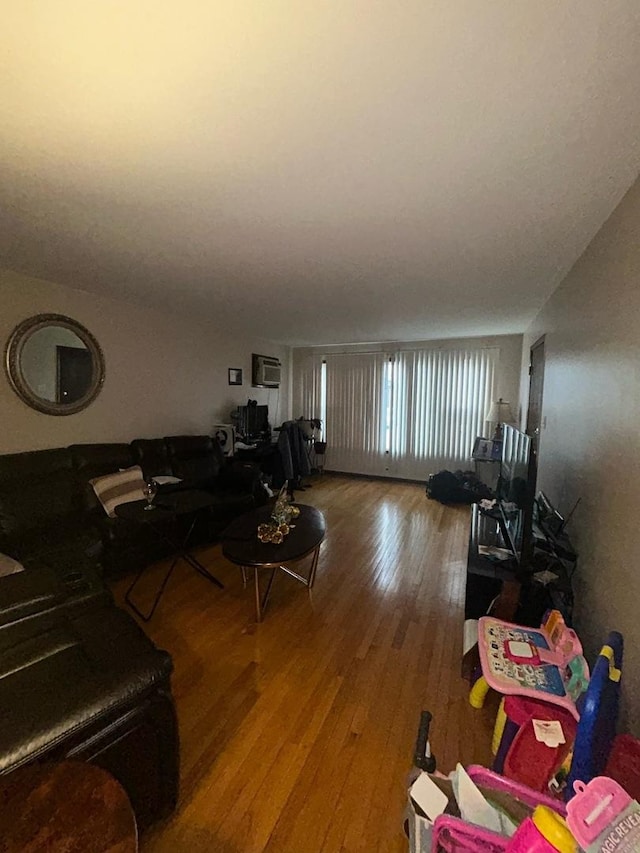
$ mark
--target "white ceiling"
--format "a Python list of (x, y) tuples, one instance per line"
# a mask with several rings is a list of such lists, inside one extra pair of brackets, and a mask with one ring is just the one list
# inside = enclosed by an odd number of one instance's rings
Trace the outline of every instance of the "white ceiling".
[(261, 0), (111, 0), (24, 0), (4, 4), (0, 37), (0, 135), (0, 265), (88, 290), (216, 317), (225, 328), (292, 344), (418, 339), (522, 331), (633, 182), (640, 167), (640, 3), (636, 0)]

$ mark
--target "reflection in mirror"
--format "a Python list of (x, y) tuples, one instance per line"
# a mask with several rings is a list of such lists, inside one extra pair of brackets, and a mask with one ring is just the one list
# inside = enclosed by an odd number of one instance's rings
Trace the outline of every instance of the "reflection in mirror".
[(11, 337), (6, 351), (6, 367), (12, 386), (23, 400), (35, 409), (51, 414), (70, 414), (85, 408), (97, 395), (104, 379), (104, 362), (100, 348), (94, 337), (82, 326), (69, 318), (59, 315), (39, 315), (25, 321), (18, 326)]
[(21, 361), (22, 375), (34, 394), (49, 402), (64, 403), (75, 402), (86, 394), (91, 382), (92, 366), (91, 354), (84, 343), (74, 332), (59, 326), (49, 326), (36, 331), (27, 339), (22, 350)]

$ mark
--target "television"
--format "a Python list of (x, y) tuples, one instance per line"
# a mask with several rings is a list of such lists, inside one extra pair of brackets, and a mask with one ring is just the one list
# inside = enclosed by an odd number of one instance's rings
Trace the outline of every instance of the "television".
[(238, 433), (242, 438), (251, 440), (260, 439), (265, 439), (270, 437), (270, 428), (268, 418), (268, 406), (251, 403), (247, 405), (238, 407), (233, 417), (236, 424), (236, 429)]
[(503, 428), (501, 467), (498, 489), (501, 533), (521, 568), (525, 568), (530, 565), (533, 549), (532, 529), (534, 500), (536, 487), (536, 462), (529, 435), (506, 423)]

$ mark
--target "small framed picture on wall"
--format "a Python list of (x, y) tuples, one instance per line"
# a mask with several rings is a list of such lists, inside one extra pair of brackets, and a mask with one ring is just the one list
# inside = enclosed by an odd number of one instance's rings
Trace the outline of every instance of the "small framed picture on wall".
[(228, 384), (231, 385), (240, 386), (243, 384), (242, 375), (242, 369), (232, 368), (228, 368)]

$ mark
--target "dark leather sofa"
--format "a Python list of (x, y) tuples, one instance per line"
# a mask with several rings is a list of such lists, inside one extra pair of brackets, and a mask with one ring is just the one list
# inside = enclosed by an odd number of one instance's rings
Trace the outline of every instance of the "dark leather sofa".
[(0, 552), (15, 557), (25, 565), (46, 563), (67, 568), (70, 557), (74, 562), (87, 563), (99, 560), (101, 549), (100, 533), (89, 524), (83, 512), (81, 492), (70, 452), (65, 448), (0, 456)]
[(218, 441), (210, 436), (175, 436), (170, 438), (145, 440), (141, 439), (134, 440), (131, 445), (136, 461), (141, 467), (146, 479), (163, 474), (167, 474), (180, 478), (183, 482), (170, 488), (196, 488), (209, 492), (215, 500), (212, 509), (212, 521), (218, 523), (218, 532), (236, 515), (266, 502), (266, 493), (262, 485), (259, 468), (251, 462), (225, 457)]
[(179, 772), (178, 731), (170, 688), (171, 656), (155, 647), (132, 618), (115, 606), (110, 593), (91, 566), (52, 569), (34, 565), (24, 571), (0, 579), (0, 774), (27, 764), (73, 759), (91, 761), (112, 773), (127, 791), (140, 830), (172, 811), (177, 801)]
[(164, 474), (181, 478), (181, 484), (162, 488), (194, 488), (208, 490), (215, 500), (204, 525), (196, 532), (201, 543), (214, 539), (233, 517), (264, 502), (266, 498), (257, 467), (251, 463), (226, 459), (217, 441), (209, 436), (175, 436), (161, 439), (138, 439), (129, 444), (119, 443), (74, 445), (67, 448), (0, 455), (0, 553), (6, 553), (28, 566), (32, 564), (66, 568), (70, 562), (98, 566), (107, 577), (129, 572), (166, 554), (166, 543), (146, 525), (134, 525), (118, 518), (108, 518), (98, 500), (88, 480), (139, 464), (147, 478)]
[(140, 439), (128, 444), (94, 444), (0, 456), (0, 552), (16, 558), (26, 570), (0, 579), (0, 774), (25, 764), (73, 758), (95, 762), (118, 778), (130, 797), (140, 830), (173, 810), (177, 799), (179, 754), (177, 726), (170, 686), (171, 656), (155, 647), (131, 616), (116, 607), (101, 575), (127, 572), (162, 555), (161, 540), (146, 528), (106, 516), (88, 480), (140, 463), (145, 476), (174, 475), (183, 481), (173, 488), (207, 489), (216, 499), (200, 535), (208, 542), (232, 517), (266, 500), (257, 469), (252, 464), (225, 460), (217, 442), (207, 436), (180, 436), (163, 439)]

